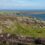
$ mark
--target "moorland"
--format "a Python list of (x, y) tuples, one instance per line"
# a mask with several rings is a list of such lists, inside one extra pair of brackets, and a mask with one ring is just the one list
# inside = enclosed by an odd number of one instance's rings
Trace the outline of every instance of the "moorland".
[[(22, 37), (27, 37), (40, 38), (45, 38), (45, 21), (41, 20), (39, 20), (36, 18), (34, 18), (30, 16), (19, 16), (20, 15), (24, 13), (16, 12), (0, 12), (0, 34), (6, 34), (6, 33), (10, 34), (14, 34), (18, 35)], [(44, 12), (43, 11), (43, 13), (44, 13)], [(18, 15), (18, 16), (17, 16), (17, 15)]]

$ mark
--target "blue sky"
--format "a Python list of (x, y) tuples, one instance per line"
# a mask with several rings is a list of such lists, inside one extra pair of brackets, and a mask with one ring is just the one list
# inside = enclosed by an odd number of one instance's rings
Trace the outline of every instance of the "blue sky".
[(0, 0), (0, 9), (45, 9), (45, 0)]

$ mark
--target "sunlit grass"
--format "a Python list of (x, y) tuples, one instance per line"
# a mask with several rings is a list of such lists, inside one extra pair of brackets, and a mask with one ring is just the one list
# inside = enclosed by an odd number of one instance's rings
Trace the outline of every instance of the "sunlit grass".
[[(17, 21), (13, 21), (16, 20), (15, 18), (11, 17), (5, 17), (5, 18), (3, 21), (1, 18), (2, 22), (6, 20), (5, 19), (8, 19), (12, 21), (14, 23), (9, 27), (4, 26), (6, 25), (1, 24), (1, 23), (0, 21), (0, 25), (2, 28), (2, 32), (5, 33), (18, 34), (16, 35), (26, 36), (39, 37), (44, 37), (45, 39), (45, 28), (41, 27), (40, 29), (40, 26), (37, 24), (31, 24), (21, 23)], [(15, 12), (0, 12), (0, 14), (8, 14), (13, 13)], [(28, 17), (31, 18), (34, 20), (32, 17)], [(20, 15), (19, 17), (21, 17)], [(22, 15), (22, 17), (23, 17), (23, 16)], [(24, 17), (25, 17), (25, 16), (24, 15)]]
[(8, 33), (15, 34), (23, 36), (31, 36), (36, 38), (37, 37), (43, 37), (41, 38), (45, 37), (45, 28), (42, 27), (41, 29), (38, 25), (30, 25), (17, 22), (13, 22), (13, 25), (10, 27), (9, 28), (5, 27), (3, 29), (3, 33)]

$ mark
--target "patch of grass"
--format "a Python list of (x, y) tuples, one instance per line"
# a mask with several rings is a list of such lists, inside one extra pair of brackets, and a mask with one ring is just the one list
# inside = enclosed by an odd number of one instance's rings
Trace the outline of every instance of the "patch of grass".
[[(3, 28), (3, 30), (4, 28), (3, 33), (9, 33), (16, 34), (20, 35), (27, 36), (40, 37), (45, 37), (45, 28), (41, 28), (36, 25), (34, 26), (26, 25), (26, 26), (23, 24), (16, 22), (17, 23), (13, 23), (13, 25), (9, 28), (5, 28), (7, 27)], [(35, 27), (36, 26), (38, 27)]]
[[(45, 28), (41, 27), (40, 29), (40, 26), (37, 24), (32, 24), (32, 25), (24, 23), (21, 23), (15, 20), (17, 19), (14, 17), (15, 18), (11, 17), (7, 16), (9, 17), (4, 16), (6, 17), (2, 16), (0, 20), (2, 21), (1, 23), (0, 21), (0, 25), (2, 29), (3, 33), (8, 33), (21, 35), (26, 36), (38, 37), (42, 37), (43, 38), (44, 37), (45, 39)], [(8, 20), (7, 19), (13, 22), (13, 23), (9, 28), (4, 25), (6, 24), (3, 25), (2, 22), (4, 21)], [(3, 14), (3, 12), (0, 12), (1, 13)], [(7, 13), (8, 13), (8, 12), (7, 11)], [(21, 17), (21, 16), (20, 15), (20, 17)], [(3, 18), (2, 19), (2, 17), (3, 17)], [(29, 16), (29, 18), (30, 18), (30, 17)], [(5, 20), (5, 19), (6, 19), (7, 20)]]
[[(13, 23), (13, 25), (9, 28), (5, 28), (3, 32), (15, 34), (26, 36), (31, 36), (36, 38), (39, 37), (43, 37), (41, 38), (45, 37), (45, 28), (41, 28), (36, 25), (31, 25), (33, 26), (23, 24), (16, 22), (17, 23)], [(36, 26), (37, 26), (37, 27), (36, 28)]]

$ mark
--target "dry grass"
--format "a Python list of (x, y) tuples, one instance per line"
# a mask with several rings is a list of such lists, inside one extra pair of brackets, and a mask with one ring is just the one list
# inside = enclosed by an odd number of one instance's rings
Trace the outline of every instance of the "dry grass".
[(8, 15), (10, 16), (4, 15), (0, 15), (0, 33), (10, 33), (14, 34), (12, 33), (20, 35), (27, 36), (40, 37), (45, 37), (45, 27), (43, 23), (39, 21), (38, 23), (35, 19), (34, 19), (30, 17), (20, 16), (12, 16)]

